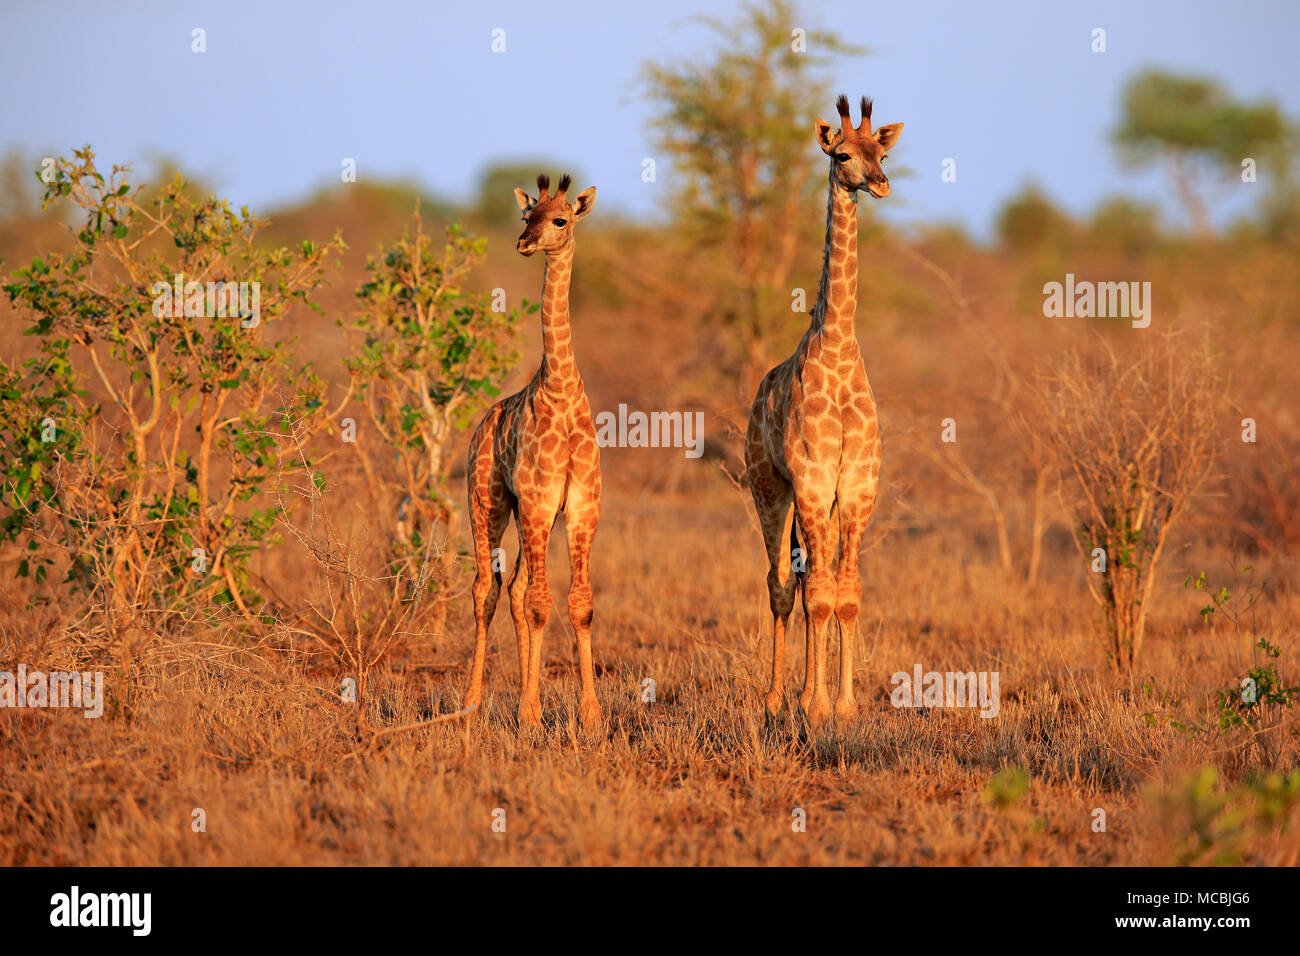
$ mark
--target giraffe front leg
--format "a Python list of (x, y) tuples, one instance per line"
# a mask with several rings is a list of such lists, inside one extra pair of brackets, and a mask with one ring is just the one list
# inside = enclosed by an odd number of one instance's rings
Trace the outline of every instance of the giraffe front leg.
[(835, 718), (843, 723), (852, 720), (857, 712), (857, 706), (854, 698), (852, 670), (853, 665), (852, 652), (853, 642), (856, 636), (856, 613), (851, 622), (846, 622), (842, 616), (837, 619), (840, 639), (840, 685), (834, 709)]
[(800, 712), (806, 717), (810, 709), (814, 695), (816, 680), (816, 642), (814, 638), (813, 626), (808, 607), (807, 580), (800, 580), (800, 593), (805, 625), (806, 651), (803, 683), (799, 699)]
[(853, 651), (857, 636), (857, 626), (861, 597), (861, 582), (859, 568), (861, 542), (873, 510), (876, 490), (873, 474), (869, 473), (858, 483), (842, 475), (838, 494), (841, 550), (836, 592), (836, 614), (840, 635), (840, 677), (839, 690), (834, 712), (838, 721), (846, 722), (855, 716), (857, 708), (853, 691)]
[(568, 601), (569, 618), (574, 630), (578, 646), (581, 682), (579, 714), (583, 728), (590, 731), (600, 726), (601, 711), (595, 689), (594, 668), (591, 641), (591, 625), (594, 615), (594, 602), (589, 573), (589, 555), (600, 512), (599, 503), (586, 502), (575, 507), (570, 496), (570, 505), (566, 507), (566, 531), (569, 549), (571, 572), (571, 584)]
[(544, 630), (550, 614), (552, 603), (546, 571), (546, 557), (550, 534), (555, 515), (553, 509), (548, 515), (539, 510), (528, 511), (521, 503), (521, 532), (526, 570), (528, 578), (523, 597), (523, 614), (528, 635), (527, 647), (528, 661), (519, 706), (519, 723), (521, 728), (540, 726), (542, 714), (540, 702), (540, 681), (541, 659)]
[(844, 527), (843, 545), (836, 589), (836, 611), (840, 641), (840, 661), (839, 688), (834, 710), (836, 720), (843, 722), (851, 720), (857, 711), (853, 688), (853, 653), (859, 609), (861, 585), (859, 575), (858, 551), (866, 521)]
[[(804, 583), (805, 599), (807, 658), (804, 685), (800, 695), (800, 707), (807, 724), (813, 728), (819, 728), (826, 723), (832, 711), (827, 683), (826, 660), (831, 601), (824, 595), (813, 596), (809, 593), (816, 583), (811, 578)], [(834, 586), (832, 581), (821, 589), (832, 594)]]
[(588, 408), (585, 427), (575, 430), (570, 442), (570, 472), (564, 509), (571, 573), (571, 582), (568, 603), (569, 618), (574, 630), (579, 652), (581, 687), (579, 715), (583, 728), (589, 731), (598, 728), (601, 722), (601, 710), (596, 693), (591, 638), (591, 625), (594, 614), (594, 602), (590, 579), (590, 552), (600, 517), (601, 480), (598, 450)]
[(829, 623), (832, 614), (835, 584), (831, 571), (827, 570), (822, 574), (811, 573), (805, 585), (805, 606), (807, 610), (809, 625), (807, 635), (810, 655), (813, 661), (812, 674), (815, 681), (810, 702), (805, 711), (809, 725), (815, 728), (824, 725), (832, 712), (827, 682), (827, 643)]
[[(835, 609), (836, 587), (831, 565), (833, 550), (830, 541), (828, 508), (813, 511), (814, 503), (809, 501), (806, 512), (803, 502), (797, 504), (799, 519), (807, 549), (808, 572), (803, 584), (803, 603), (806, 621), (807, 655), (805, 682), (800, 701), (807, 723), (814, 728), (822, 726), (831, 714), (826, 671), (826, 646), (828, 623)], [(804, 518), (811, 511), (812, 517)]]

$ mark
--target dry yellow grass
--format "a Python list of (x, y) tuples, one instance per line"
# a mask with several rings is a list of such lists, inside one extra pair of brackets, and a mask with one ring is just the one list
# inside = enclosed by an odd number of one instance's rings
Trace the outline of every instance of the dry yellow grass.
[[(958, 535), (894, 535), (868, 555), (859, 679), (863, 712), (854, 725), (804, 739), (794, 725), (765, 727), (761, 718), (763, 593), (760, 549), (740, 497), (720, 479), (703, 481), (691, 495), (611, 492), (595, 553), (598, 689), (607, 719), (604, 733), (585, 737), (577, 727), (573, 640), (555, 615), (547, 634), (543, 733), (516, 737), (516, 668), (508, 614), (494, 625), (484, 713), (469, 721), (357, 741), (352, 706), (335, 702), (339, 673), (312, 665), (279, 635), (251, 647), (228, 635), (191, 631), (174, 640), (142, 638), (133, 672), (109, 671), (110, 710), (100, 721), (61, 711), (0, 711), (0, 862), (7, 864), (1137, 864), (1170, 862), (1187, 843), (1190, 826), (1159, 800), (1197, 767), (1226, 761), (1212, 743), (1169, 725), (1196, 713), (1198, 694), (1230, 685), (1241, 661), (1223, 629), (1195, 626), (1196, 602), (1182, 594), (1170, 561), (1143, 667), (1132, 684), (1108, 673), (1080, 582), (1061, 569), (1029, 598), (1005, 586), (990, 555), (957, 545)], [(446, 639), (409, 642), (376, 677), (364, 710), (372, 726), (398, 726), (457, 708), (472, 631), (466, 601), (459, 601)], [(889, 674), (919, 662), (931, 670), (999, 670), (1003, 707), (993, 721), (968, 710), (898, 711), (889, 702)], [(2, 659), (65, 665), (76, 654), (75, 639), (53, 636), (46, 622), (11, 614), (3, 629)], [(1247, 828), (1238, 839), (1242, 861), (1294, 865), (1300, 846), (1294, 828)], [(993, 777), (1017, 765), (1029, 774), (1028, 793), (1001, 806), (987, 800)], [(1294, 598), (1283, 594), (1265, 625), (1295, 618)], [(206, 812), (206, 833), (191, 830), (193, 809)], [(640, 700), (645, 678), (656, 681), (656, 702)], [(1092, 830), (1095, 808), (1106, 810), (1106, 833)], [(796, 808), (807, 813), (806, 833), (792, 828)], [(504, 810), (505, 833), (492, 828), (497, 809)]]

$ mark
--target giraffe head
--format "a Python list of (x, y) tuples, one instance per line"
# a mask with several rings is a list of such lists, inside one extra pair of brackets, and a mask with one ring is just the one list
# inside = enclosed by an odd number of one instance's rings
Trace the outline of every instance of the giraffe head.
[(885, 156), (900, 137), (904, 124), (897, 123), (879, 127), (873, 132), (871, 128), (872, 101), (864, 95), (861, 101), (861, 124), (855, 128), (852, 123), (848, 98), (841, 93), (836, 104), (841, 121), (841, 129), (834, 129), (822, 119), (816, 119), (816, 134), (819, 145), (832, 158), (832, 175), (839, 184), (851, 193), (864, 188), (876, 199), (890, 195), (890, 187), (882, 166)]
[(535, 198), (520, 188), (514, 190), (515, 197), (527, 225), (517, 241), (517, 251), (528, 257), (537, 251), (554, 252), (573, 245), (575, 224), (589, 213), (594, 205), (596, 189), (593, 185), (581, 193), (570, 204), (565, 197), (572, 180), (567, 174), (562, 177), (555, 194), (549, 195), (549, 177), (543, 174), (538, 176), (539, 197)]

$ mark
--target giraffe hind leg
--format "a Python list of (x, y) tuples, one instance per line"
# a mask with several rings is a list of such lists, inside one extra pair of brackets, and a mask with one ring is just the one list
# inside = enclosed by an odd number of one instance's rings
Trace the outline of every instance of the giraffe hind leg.
[(471, 531), (474, 544), (476, 574), (472, 587), (475, 618), (475, 640), (469, 686), (464, 701), (465, 708), (477, 708), (481, 702), (487, 637), (500, 594), (502, 579), (500, 571), (494, 567), (494, 553), (498, 548), (511, 512), (511, 503), (506, 494), (493, 494), (486, 480), (475, 482), (472, 475), (472, 491), (470, 498)]
[(519, 545), (513, 572), (507, 590), (511, 616), (516, 638), (519, 668), (519, 685), (522, 690), (527, 678), (529, 655), (529, 631), (524, 609), (525, 593), (528, 581), (528, 573), (526, 565), (526, 555), (523, 545), (522, 531), (516, 506), (514, 510), (516, 530), (519, 538)]
[[(792, 554), (797, 542), (794, 530), (793, 488), (769, 463), (750, 466), (750, 485), (761, 526), (769, 565), (767, 580), (770, 610), (773, 618), (773, 647), (770, 684), (765, 699), (765, 710), (770, 719), (778, 718), (785, 708), (784, 676), (785, 660), (785, 637), (800, 576), (792, 569)], [(790, 547), (785, 547), (788, 532)]]
[(521, 500), (519, 525), (527, 582), (523, 589), (523, 616), (528, 636), (528, 663), (519, 705), (519, 727), (536, 727), (541, 725), (540, 681), (541, 659), (544, 631), (552, 605), (546, 569), (547, 550), (551, 531), (554, 525), (558, 504), (553, 507)]

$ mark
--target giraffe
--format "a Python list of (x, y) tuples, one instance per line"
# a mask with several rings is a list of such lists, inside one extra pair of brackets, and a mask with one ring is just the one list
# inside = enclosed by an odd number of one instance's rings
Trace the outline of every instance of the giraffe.
[(526, 223), (516, 248), (526, 258), (541, 249), (546, 255), (542, 297), (543, 361), (527, 387), (493, 405), (475, 431), (469, 446), (467, 481), (476, 573), (472, 590), (476, 625), (475, 645), (465, 709), (476, 708), (481, 700), (486, 640), (503, 581), (491, 558), (513, 513), (521, 546), (507, 591), (516, 637), (522, 687), (518, 713), (520, 729), (541, 724), (539, 685), (543, 631), (553, 606), (545, 569), (549, 538), (559, 515), (563, 512), (572, 574), (567, 610), (578, 641), (581, 678), (580, 718), (584, 729), (599, 726), (601, 714), (595, 690), (590, 634), (594, 607), (589, 575), (589, 554), (600, 513), (601, 474), (593, 418), (572, 348), (567, 301), (575, 246), (575, 225), (593, 209), (596, 189), (589, 186), (571, 205), (565, 198), (572, 179), (565, 174), (554, 195), (549, 195), (550, 178), (540, 174), (536, 199), (520, 188), (513, 191)]
[[(856, 339), (855, 318), (858, 272), (857, 192), (863, 189), (878, 199), (891, 192), (881, 162), (900, 137), (903, 123), (871, 128), (871, 100), (863, 96), (861, 125), (853, 127), (847, 96), (841, 95), (836, 103), (842, 129), (835, 130), (821, 118), (815, 122), (816, 141), (830, 158), (825, 251), (818, 296), (808, 329), (792, 356), (769, 371), (760, 384), (750, 412), (745, 445), (746, 476), (760, 521), (769, 564), (767, 582), (773, 625), (771, 684), (764, 703), (768, 716), (775, 719), (784, 709), (784, 646), (796, 588), (801, 586), (807, 645), (800, 709), (811, 728), (824, 724), (831, 712), (826, 676), (827, 634), (832, 613), (839, 621), (840, 678), (834, 716), (845, 722), (857, 712), (852, 688), (852, 649), (860, 601), (859, 549), (877, 494), (881, 455), (876, 406)], [(801, 536), (806, 550), (806, 568), (792, 568), (792, 556)]]

